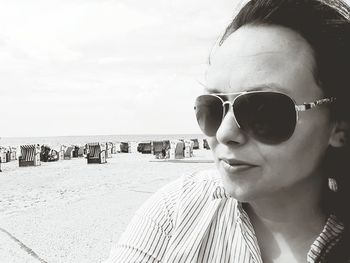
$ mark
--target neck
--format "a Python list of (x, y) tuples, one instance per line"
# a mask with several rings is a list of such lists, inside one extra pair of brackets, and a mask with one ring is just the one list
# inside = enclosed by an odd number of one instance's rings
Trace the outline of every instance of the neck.
[(310, 177), (298, 183), (291, 188), (276, 192), (271, 195), (254, 201), (247, 204), (247, 212), (256, 219), (257, 219), (272, 232), (279, 232), (290, 228), (294, 228), (293, 225), (300, 230), (304, 228), (312, 232), (317, 231), (319, 234), (320, 226), (324, 226), (326, 216), (322, 207), (323, 177), (321, 176), (310, 176)]
[(260, 246), (263, 262), (305, 262), (305, 258), (313, 242), (323, 229), (326, 219), (321, 200), (323, 189), (322, 176), (311, 176), (311, 177), (298, 183), (294, 186), (275, 193), (270, 196), (253, 201), (246, 204), (245, 209), (249, 216), (254, 228)]

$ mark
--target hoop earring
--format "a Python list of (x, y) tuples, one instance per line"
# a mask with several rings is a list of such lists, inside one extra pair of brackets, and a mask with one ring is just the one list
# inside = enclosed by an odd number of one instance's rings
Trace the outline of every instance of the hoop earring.
[(337, 192), (338, 190), (338, 186), (336, 180), (333, 178), (328, 178), (328, 185), (329, 189), (333, 192)]

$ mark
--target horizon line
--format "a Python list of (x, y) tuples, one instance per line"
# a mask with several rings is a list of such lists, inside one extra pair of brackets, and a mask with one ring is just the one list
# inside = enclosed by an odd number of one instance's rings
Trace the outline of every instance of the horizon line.
[(75, 134), (69, 135), (55, 135), (29, 136), (0, 136), (0, 140), (3, 138), (33, 138), (52, 137), (73, 137), (77, 136), (81, 137), (98, 136), (128, 136), (153, 135), (151, 136), (158, 135), (203, 135), (204, 137), (204, 134), (200, 133), (140, 133), (120, 134), (99, 134), (79, 135)]

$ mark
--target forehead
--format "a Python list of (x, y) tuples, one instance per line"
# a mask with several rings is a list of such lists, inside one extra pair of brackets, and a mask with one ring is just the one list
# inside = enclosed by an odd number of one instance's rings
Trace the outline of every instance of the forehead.
[(256, 89), (261, 87), (265, 88), (276, 89), (283, 91), (294, 97), (314, 97), (320, 95), (321, 89), (316, 86), (313, 72), (314, 68), (314, 61), (312, 49), (304, 39), (292, 30), (283, 27), (273, 26), (244, 26), (237, 30), (226, 39), (223, 44), (214, 51), (211, 57), (211, 62), (207, 72), (207, 87), (211, 90), (219, 92), (238, 92), (246, 90)]

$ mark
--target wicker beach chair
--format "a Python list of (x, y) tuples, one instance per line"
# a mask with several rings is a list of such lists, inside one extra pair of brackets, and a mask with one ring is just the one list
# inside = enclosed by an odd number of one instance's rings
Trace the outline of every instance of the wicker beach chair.
[(162, 153), (163, 147), (163, 141), (152, 141), (152, 154), (154, 155), (158, 155)]
[(65, 160), (69, 160), (73, 157), (73, 153), (74, 147), (70, 146), (69, 146), (64, 153), (64, 158)]
[(112, 151), (111, 149), (112, 153), (113, 154), (117, 154), (117, 147), (116, 143), (112, 143)]
[(53, 149), (50, 146), (44, 145), (41, 146), (40, 161), (43, 162), (49, 162), (58, 161), (59, 159), (59, 152)]
[(172, 141), (170, 142), (169, 157), (171, 159), (183, 159), (184, 157), (184, 153), (185, 145), (183, 141), (177, 140), (179, 141)]
[(20, 147), (21, 151), (21, 155), (19, 158), (19, 165), (20, 167), (29, 166), (37, 166), (41, 165), (40, 159), (40, 155), (41, 149), (39, 145), (21, 145)]
[(48, 160), (49, 162), (58, 161), (59, 159), (59, 152), (57, 150), (51, 149), (50, 153), (49, 154)]
[(10, 161), (17, 160), (17, 148), (15, 147), (9, 147), (10, 149)]
[(64, 160), (64, 153), (66, 152), (67, 146), (63, 145), (61, 145), (59, 150), (58, 151), (58, 156), (59, 160)]
[(10, 162), (11, 160), (11, 148), (9, 147), (7, 148), (6, 149), (6, 162)]
[(199, 149), (199, 143), (198, 139), (191, 139), (192, 142), (193, 140), (194, 145), (193, 146), (194, 151), (195, 150)]
[(78, 150), (78, 157), (84, 157), (85, 151), (86, 151), (85, 148), (86, 150), (85, 146), (80, 146)]
[(170, 141), (168, 140), (164, 140), (160, 141), (153, 141), (152, 144), (152, 152), (156, 157), (156, 158), (160, 159), (167, 158), (167, 152), (170, 148)]
[(106, 145), (106, 158), (112, 158), (112, 150), (113, 144), (111, 142), (107, 142)]
[(150, 142), (140, 142), (137, 147), (137, 151), (143, 154), (151, 154), (152, 152), (152, 143)]
[(74, 158), (78, 158), (79, 146), (76, 145), (71, 147), (73, 147), (72, 153), (72, 157)]
[(207, 139), (203, 139), (203, 148), (209, 150), (210, 150), (210, 147), (207, 141)]
[(185, 140), (184, 142), (185, 146), (184, 153), (184, 157), (187, 158), (193, 157), (194, 142), (191, 140)]
[(130, 151), (130, 146), (128, 142), (121, 142), (120, 145), (120, 152), (125, 153), (129, 153)]
[(40, 161), (43, 162), (48, 162), (49, 157), (51, 150), (51, 148), (50, 147), (46, 145), (42, 145), (41, 148), (40, 157)]
[(106, 146), (105, 144), (95, 143), (90, 143), (86, 145), (86, 146), (88, 150), (87, 157), (87, 164), (94, 163), (102, 164), (107, 162), (106, 159)]
[(8, 162), (7, 153), (7, 148), (1, 147), (0, 148), (0, 161), (1, 163), (5, 163)]
[(2, 147), (1, 157), (0, 155), (1, 161), (2, 163), (6, 163), (11, 161), (11, 158), (10, 147)]

